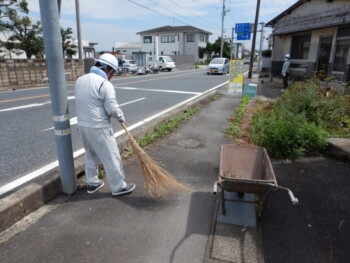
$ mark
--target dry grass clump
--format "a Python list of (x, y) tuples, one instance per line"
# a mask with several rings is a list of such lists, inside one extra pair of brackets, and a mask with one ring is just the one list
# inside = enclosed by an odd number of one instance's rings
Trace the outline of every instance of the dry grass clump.
[(122, 125), (128, 136), (132, 144), (134, 151), (138, 158), (140, 163), (145, 180), (145, 184), (149, 194), (153, 198), (163, 198), (167, 197), (170, 193), (178, 191), (190, 191), (191, 189), (187, 186), (182, 184), (172, 177), (166, 170), (161, 167), (149, 156), (145, 152), (139, 145), (129, 132), (123, 122)]

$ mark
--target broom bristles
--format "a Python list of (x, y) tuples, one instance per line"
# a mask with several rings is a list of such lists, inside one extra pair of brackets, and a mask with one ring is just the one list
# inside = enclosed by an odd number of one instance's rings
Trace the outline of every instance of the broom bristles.
[(149, 194), (153, 198), (160, 198), (168, 196), (171, 193), (177, 191), (190, 191), (191, 189), (187, 186), (183, 185), (170, 175), (166, 170), (161, 167), (149, 156), (145, 152), (131, 135), (128, 131), (122, 122), (122, 125), (128, 135), (134, 149), (134, 151), (138, 158), (140, 163), (141, 167), (145, 180), (145, 184)]

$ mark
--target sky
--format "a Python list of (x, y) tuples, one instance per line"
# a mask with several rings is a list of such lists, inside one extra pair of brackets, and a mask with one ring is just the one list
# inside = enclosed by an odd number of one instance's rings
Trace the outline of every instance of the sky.
[[(212, 43), (221, 35), (223, 0), (79, 0), (82, 37), (83, 40), (99, 44), (94, 48), (98, 51), (111, 51), (115, 42), (139, 42), (141, 37), (135, 33), (147, 30), (168, 25), (173, 26), (179, 26), (190, 25), (212, 33), (208, 41)], [(256, 10), (257, 0), (225, 0), (226, 14), (224, 18), (224, 36), (230, 38), (232, 30), (236, 23), (254, 23)], [(296, 0), (261, 0), (259, 22), (268, 22), (298, 1)], [(74, 0), (61, 0), (62, 4), (61, 9), (60, 25), (65, 28), (70, 27), (73, 29), (73, 37), (76, 38), (76, 9)], [(39, 0), (26, 0), (29, 3), (30, 17), (36, 20), (40, 20), (40, 15)], [(264, 28), (264, 40), (271, 31), (271, 28)], [(238, 41), (247, 47), (251, 46), (251, 41)], [(260, 33), (257, 36), (257, 49), (260, 42)], [(263, 41), (263, 49), (267, 49), (267, 41)]]

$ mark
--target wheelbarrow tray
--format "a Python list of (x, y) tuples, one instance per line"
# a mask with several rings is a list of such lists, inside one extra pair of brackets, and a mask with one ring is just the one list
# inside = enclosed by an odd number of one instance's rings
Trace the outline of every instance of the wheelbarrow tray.
[(221, 184), (221, 188), (229, 192), (248, 193), (257, 194), (261, 195), (269, 191), (272, 186), (277, 186), (277, 182), (269, 157), (265, 148), (257, 146), (240, 146), (231, 144), (221, 145), (220, 158), (219, 180)]
[(272, 192), (283, 190), (287, 191), (293, 204), (298, 204), (298, 199), (294, 197), (293, 192), (289, 189), (284, 187), (278, 186), (274, 172), (267, 152), (265, 148), (257, 146), (240, 146), (231, 144), (221, 145), (220, 158), (219, 180), (214, 185), (214, 192), (215, 194), (218, 185), (221, 189), (222, 213), (226, 214), (225, 201), (246, 202), (242, 200), (225, 199), (225, 191), (232, 192), (237, 192), (239, 197), (243, 197), (244, 193), (254, 194), (258, 196), (258, 217), (260, 218), (262, 213), (264, 204), (266, 204)]

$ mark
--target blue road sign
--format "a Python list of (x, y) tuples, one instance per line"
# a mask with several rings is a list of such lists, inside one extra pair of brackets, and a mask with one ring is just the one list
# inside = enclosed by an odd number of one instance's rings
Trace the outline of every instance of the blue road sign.
[(239, 24), (235, 24), (235, 33), (246, 33), (250, 32), (250, 23), (237, 23)]
[(250, 40), (251, 36), (250, 32), (246, 32), (248, 33), (237, 33), (237, 40)]

